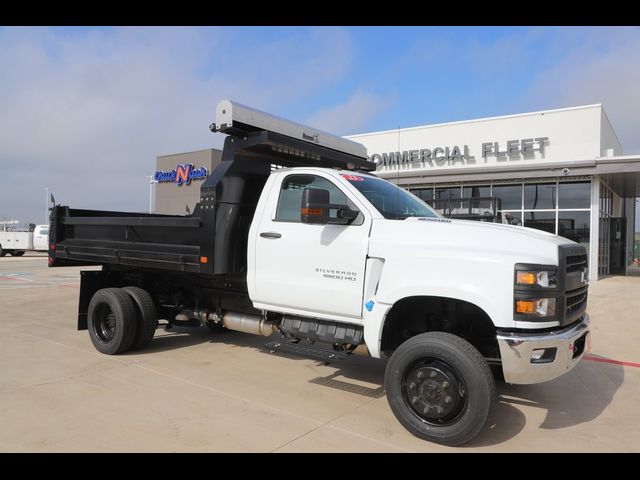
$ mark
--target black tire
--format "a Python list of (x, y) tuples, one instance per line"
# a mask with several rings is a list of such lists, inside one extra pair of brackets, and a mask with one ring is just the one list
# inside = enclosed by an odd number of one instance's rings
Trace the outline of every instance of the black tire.
[(474, 438), (483, 428), (495, 403), (495, 384), (490, 368), (478, 350), (464, 339), (445, 332), (430, 332), (415, 336), (400, 345), (392, 355), (386, 368), (385, 379), (386, 396), (394, 415), (407, 430), (417, 437), (434, 442), (452, 446), (464, 444)]
[(7, 251), (3, 249), (1, 245), (0, 246), (0, 257), (4, 257), (7, 253)]
[(10, 252), (10, 255), (15, 257), (19, 257), (24, 255), (25, 253), (25, 251), (14, 251)]
[(137, 320), (137, 327), (135, 337), (131, 347), (132, 350), (140, 349), (148, 345), (153, 339), (158, 324), (156, 307), (152, 297), (148, 292), (141, 288), (132, 286), (122, 288), (133, 300), (136, 306)]
[(96, 349), (102, 353), (112, 355), (125, 352), (132, 346), (136, 332), (136, 308), (132, 299), (124, 290), (116, 288), (105, 288), (97, 291), (91, 299), (88, 310), (88, 328), (90, 337)]

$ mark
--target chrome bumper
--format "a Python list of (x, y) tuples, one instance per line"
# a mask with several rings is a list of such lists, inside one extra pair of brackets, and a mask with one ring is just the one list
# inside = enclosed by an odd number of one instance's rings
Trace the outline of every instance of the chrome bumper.
[[(558, 377), (575, 367), (582, 357), (590, 348), (589, 318), (586, 313), (582, 320), (567, 329), (549, 333), (506, 333), (498, 334), (497, 338), (500, 350), (505, 381), (514, 384), (530, 384), (544, 382)], [(555, 360), (545, 363), (532, 363), (532, 350), (557, 348)], [(585, 334), (583, 352), (574, 358), (574, 343), (582, 338)]]

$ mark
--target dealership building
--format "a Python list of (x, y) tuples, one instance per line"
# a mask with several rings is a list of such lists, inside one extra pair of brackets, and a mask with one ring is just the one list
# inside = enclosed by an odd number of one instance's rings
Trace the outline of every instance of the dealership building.
[[(447, 217), (505, 223), (544, 230), (573, 240), (586, 246), (589, 257), (591, 281), (610, 274), (623, 274), (633, 259), (635, 204), (635, 197), (640, 196), (640, 155), (626, 156), (601, 104), (360, 134), (347, 137), (366, 146), (370, 160), (379, 164), (376, 174), (411, 191)], [(192, 210), (198, 200), (201, 181), (220, 162), (221, 151), (213, 149), (158, 157), (156, 169), (156, 213), (184, 214)]]

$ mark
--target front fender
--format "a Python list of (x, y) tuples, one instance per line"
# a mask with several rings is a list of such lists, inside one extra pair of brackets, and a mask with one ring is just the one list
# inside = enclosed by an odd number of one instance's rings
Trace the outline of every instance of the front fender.
[(364, 338), (371, 355), (377, 358), (381, 357), (380, 343), (385, 320), (389, 311), (396, 303), (405, 298), (419, 296), (441, 297), (465, 301), (478, 307), (486, 313), (496, 327), (511, 328), (515, 326), (513, 318), (513, 263), (486, 259), (482, 261), (463, 254), (456, 257), (432, 255), (428, 258), (402, 258), (386, 259), (375, 298), (365, 298), (365, 303), (374, 300), (374, 307), (364, 315)]
[(432, 288), (406, 287), (395, 290), (393, 294), (386, 297), (382, 300), (375, 302), (374, 307), (371, 312), (366, 312), (364, 324), (364, 339), (371, 356), (378, 358), (382, 358), (381, 343), (384, 326), (388, 314), (395, 304), (406, 298), (415, 297), (436, 297), (449, 298), (455, 300), (461, 300), (472, 304), (483, 310), (493, 322), (493, 315), (497, 315), (496, 310), (496, 306), (486, 298), (468, 290), (457, 289), (453, 288)]

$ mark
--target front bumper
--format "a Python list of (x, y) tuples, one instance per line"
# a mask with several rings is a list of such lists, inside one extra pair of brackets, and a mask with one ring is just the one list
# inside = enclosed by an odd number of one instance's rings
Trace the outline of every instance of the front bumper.
[[(562, 375), (575, 367), (582, 357), (590, 348), (589, 318), (586, 312), (581, 320), (565, 329), (548, 333), (498, 333), (497, 338), (500, 350), (505, 381), (514, 384), (531, 384), (549, 381)], [(532, 363), (532, 351), (542, 349), (551, 349), (556, 348), (555, 358), (551, 361), (544, 363)]]

